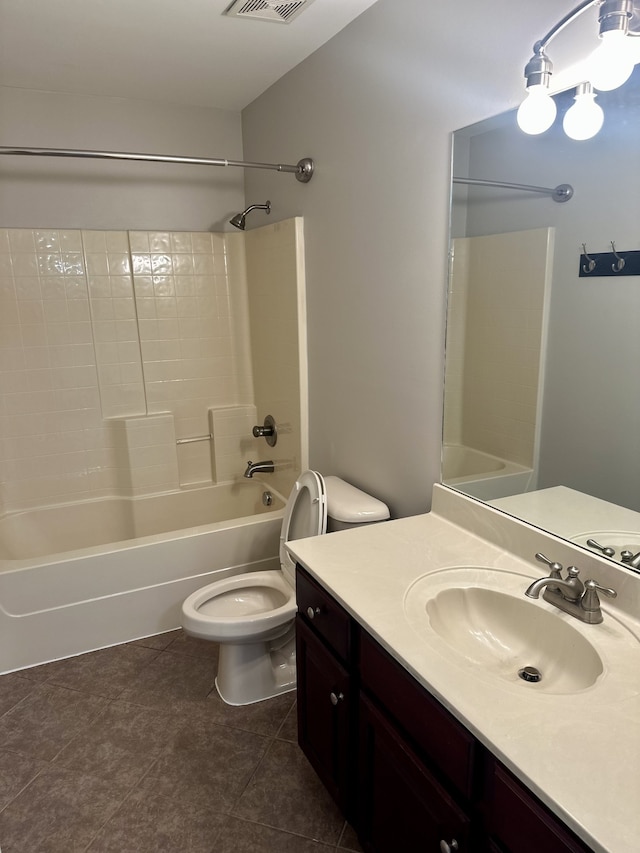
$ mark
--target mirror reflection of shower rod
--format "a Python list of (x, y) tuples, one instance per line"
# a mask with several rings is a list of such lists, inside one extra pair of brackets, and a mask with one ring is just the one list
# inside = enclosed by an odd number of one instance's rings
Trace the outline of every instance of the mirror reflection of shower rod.
[(310, 182), (314, 169), (314, 161), (310, 158), (303, 158), (296, 165), (247, 162), (224, 159), (218, 159), (137, 153), (73, 149), (59, 149), (20, 147), (0, 146), (0, 155), (17, 155), (90, 159), (127, 160), (217, 166), (227, 166), (273, 170), (281, 172), (294, 174), (297, 180), (303, 183)]
[(455, 184), (463, 184), (516, 190), (529, 192), (533, 192), (550, 195), (554, 201), (561, 203), (569, 201), (572, 197), (574, 193), (573, 187), (568, 184), (561, 184), (554, 188), (545, 187), (489, 180), (458, 177), (453, 176), (452, 181)]

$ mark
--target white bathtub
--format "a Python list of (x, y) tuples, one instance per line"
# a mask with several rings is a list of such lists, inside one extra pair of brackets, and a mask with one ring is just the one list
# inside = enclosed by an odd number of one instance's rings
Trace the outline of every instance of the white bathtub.
[(127, 499), (107, 499), (48, 507), (10, 515), (0, 519), (0, 672), (6, 672), (159, 633), (180, 627), (180, 603), (194, 590), (214, 580), (245, 571), (276, 568), (284, 501), (274, 492), (274, 504), (267, 509), (262, 504), (263, 483), (248, 480), (235, 484), (225, 484), (165, 494)]
[(467, 494), (483, 500), (491, 500), (522, 493), (534, 488), (534, 470), (514, 462), (500, 458), (464, 445), (447, 444), (443, 445), (442, 463), (442, 482)]

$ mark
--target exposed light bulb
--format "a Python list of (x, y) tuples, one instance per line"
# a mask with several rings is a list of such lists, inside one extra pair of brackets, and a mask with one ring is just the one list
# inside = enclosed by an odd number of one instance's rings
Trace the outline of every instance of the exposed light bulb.
[(541, 84), (528, 86), (527, 96), (520, 106), (517, 112), (517, 122), (521, 130), (528, 134), (534, 135), (542, 133), (549, 129), (555, 120), (557, 109), (555, 101), (551, 98), (547, 87)]
[(575, 102), (566, 113), (563, 120), (563, 129), (570, 138), (579, 141), (589, 139), (596, 135), (601, 128), (604, 120), (604, 114), (602, 109), (595, 101), (595, 96), (591, 84), (583, 83), (578, 86), (575, 97)]
[(592, 54), (589, 60), (589, 78), (596, 89), (603, 91), (613, 90), (624, 84), (632, 74), (635, 62), (632, 53), (631, 40), (623, 30), (612, 30), (601, 35), (601, 43)]

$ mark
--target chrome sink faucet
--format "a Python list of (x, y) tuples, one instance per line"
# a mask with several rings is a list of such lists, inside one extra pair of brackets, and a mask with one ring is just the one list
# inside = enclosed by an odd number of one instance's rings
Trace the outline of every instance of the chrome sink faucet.
[(562, 565), (549, 559), (540, 553), (536, 553), (535, 558), (549, 566), (550, 574), (533, 582), (525, 591), (525, 595), (535, 599), (539, 598), (540, 592), (544, 589), (543, 599), (557, 607), (562, 611), (588, 624), (600, 624), (603, 620), (598, 591), (614, 599), (617, 595), (617, 591), (602, 586), (593, 579), (589, 579), (583, 584), (579, 577), (580, 570), (574, 566), (568, 567), (566, 579), (562, 577)]

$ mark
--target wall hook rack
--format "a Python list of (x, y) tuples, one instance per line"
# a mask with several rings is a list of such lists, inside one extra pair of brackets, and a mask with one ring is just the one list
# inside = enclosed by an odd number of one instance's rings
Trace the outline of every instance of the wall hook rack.
[(582, 243), (582, 252), (580, 256), (579, 271), (579, 277), (640, 276), (640, 250), (625, 251), (623, 256), (616, 250), (615, 241), (610, 241), (611, 251), (607, 252), (587, 254), (586, 244)]

